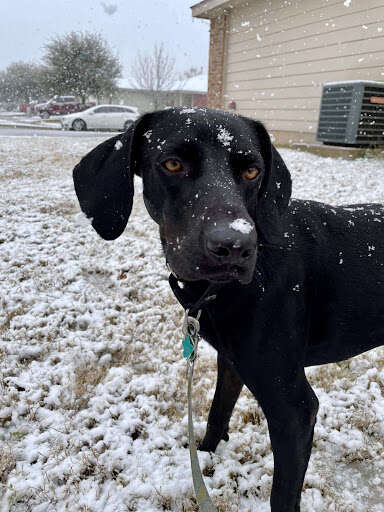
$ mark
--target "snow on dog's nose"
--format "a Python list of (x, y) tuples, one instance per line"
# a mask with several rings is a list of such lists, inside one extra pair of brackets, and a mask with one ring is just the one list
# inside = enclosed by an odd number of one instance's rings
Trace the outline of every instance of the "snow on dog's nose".
[(239, 218), (229, 223), (227, 222), (215, 223), (215, 225), (206, 231), (205, 236), (204, 244), (206, 255), (210, 260), (218, 269), (222, 269), (224, 275), (228, 273), (228, 277), (236, 277), (242, 275), (248, 274), (253, 270), (256, 254), (256, 244), (257, 240), (256, 231), (253, 225), (245, 219)]

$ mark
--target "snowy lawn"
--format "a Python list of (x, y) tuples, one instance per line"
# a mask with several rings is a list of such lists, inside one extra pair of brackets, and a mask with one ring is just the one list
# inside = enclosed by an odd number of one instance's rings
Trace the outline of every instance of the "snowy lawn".
[[(134, 210), (124, 235), (115, 242), (103, 242), (81, 217), (72, 186), (71, 171), (78, 159), (103, 139), (7, 138), (0, 138), (0, 279), (1, 285), (0, 344), (0, 511), (5, 512), (110, 512), (195, 511), (187, 444), (185, 369), (180, 343), (182, 311), (169, 290), (156, 228), (146, 214), (140, 193), (136, 195)], [(321, 404), (315, 432), (314, 446), (303, 493), (302, 512), (384, 512), (384, 349), (378, 349), (349, 361), (307, 370)], [(205, 480), (219, 511), (268, 512), (273, 464), (266, 424), (258, 405), (248, 392), (242, 393), (231, 422), (230, 441), (220, 443), (216, 454), (200, 454)], [(384, 200), (384, 160), (374, 159), (347, 161), (323, 158), (290, 150), (281, 151), (293, 174), (295, 197), (323, 200), (333, 204)], [(215, 383), (215, 352), (202, 342), (196, 373), (194, 393), (197, 438), (202, 436)]]

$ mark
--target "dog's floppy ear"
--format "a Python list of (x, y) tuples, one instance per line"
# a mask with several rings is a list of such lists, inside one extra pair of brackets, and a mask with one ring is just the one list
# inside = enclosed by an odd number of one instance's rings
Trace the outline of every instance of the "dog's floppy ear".
[(99, 145), (86, 155), (73, 170), (73, 175), (75, 190), (82, 210), (88, 218), (92, 219), (92, 225), (99, 235), (106, 240), (113, 240), (120, 236), (126, 226), (132, 207), (134, 190), (133, 185), (133, 171), (131, 163), (131, 157), (132, 141), (136, 125), (132, 125), (126, 132), (111, 138)]
[(290, 174), (281, 156), (272, 143), (269, 135), (262, 123), (254, 120), (254, 124), (261, 147), (261, 151), (265, 166), (265, 173), (261, 184), (256, 214), (256, 224), (259, 232), (265, 241), (274, 244), (278, 244), (282, 243), (282, 227), (281, 216), (284, 215), (290, 200), (292, 187)]

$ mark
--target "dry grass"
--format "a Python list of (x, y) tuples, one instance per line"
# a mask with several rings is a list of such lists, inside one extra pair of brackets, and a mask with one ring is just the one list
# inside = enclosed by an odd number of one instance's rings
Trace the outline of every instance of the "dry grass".
[(41, 214), (56, 215), (62, 216), (75, 214), (78, 210), (78, 209), (74, 201), (56, 201), (52, 204), (47, 204), (40, 207), (39, 211)]
[(95, 387), (104, 379), (109, 368), (105, 365), (101, 366), (96, 362), (92, 363), (88, 362), (82, 362), (77, 366), (75, 367), (73, 375), (73, 382), (72, 387), (75, 400), (75, 409), (80, 410), (88, 407), (88, 401), (93, 392)]
[(327, 393), (334, 389), (336, 380), (339, 380), (347, 376), (350, 372), (350, 366), (351, 360), (347, 360), (341, 362), (324, 365), (312, 370), (312, 372), (308, 374), (308, 380), (311, 386), (318, 386), (324, 389)]
[(12, 452), (11, 448), (6, 445), (0, 445), (0, 483), (3, 484), (7, 481), (8, 476), (13, 469), (15, 468), (16, 464), (16, 460)]
[(5, 319), (1, 325), (0, 326), (0, 334), (4, 334), (9, 330), (11, 323), (12, 319), (19, 315), (24, 313), (24, 311), (20, 308), (16, 309), (12, 311), (6, 311), (5, 309), (4, 302), (2, 305), (3, 312), (4, 310)]

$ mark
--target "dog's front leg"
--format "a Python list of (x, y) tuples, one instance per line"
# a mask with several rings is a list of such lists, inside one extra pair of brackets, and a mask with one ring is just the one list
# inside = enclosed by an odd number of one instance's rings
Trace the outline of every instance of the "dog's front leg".
[(278, 419), (275, 411), (271, 415), (267, 412), (267, 418), (274, 457), (274, 475), (271, 496), (271, 512), (299, 512), (301, 492), (311, 452), (314, 428), (318, 406), (317, 398), (307, 382), (300, 383), (301, 398), (294, 398), (293, 403), (286, 403), (283, 412)]
[(267, 419), (274, 458), (274, 473), (271, 497), (271, 512), (299, 512), (301, 491), (311, 451), (314, 427), (318, 408), (318, 400), (306, 379), (303, 368), (296, 368), (288, 366), (286, 361), (279, 361), (279, 354), (272, 359), (258, 357), (257, 365), (242, 362), (241, 374), (245, 383), (255, 396), (262, 408)]
[(208, 419), (206, 434), (198, 448), (203, 451), (215, 451), (220, 440), (228, 440), (228, 431), (229, 423), (232, 412), (243, 386), (243, 382), (239, 376), (232, 363), (228, 361), (225, 357), (218, 353), (217, 362), (217, 379), (216, 388)]

